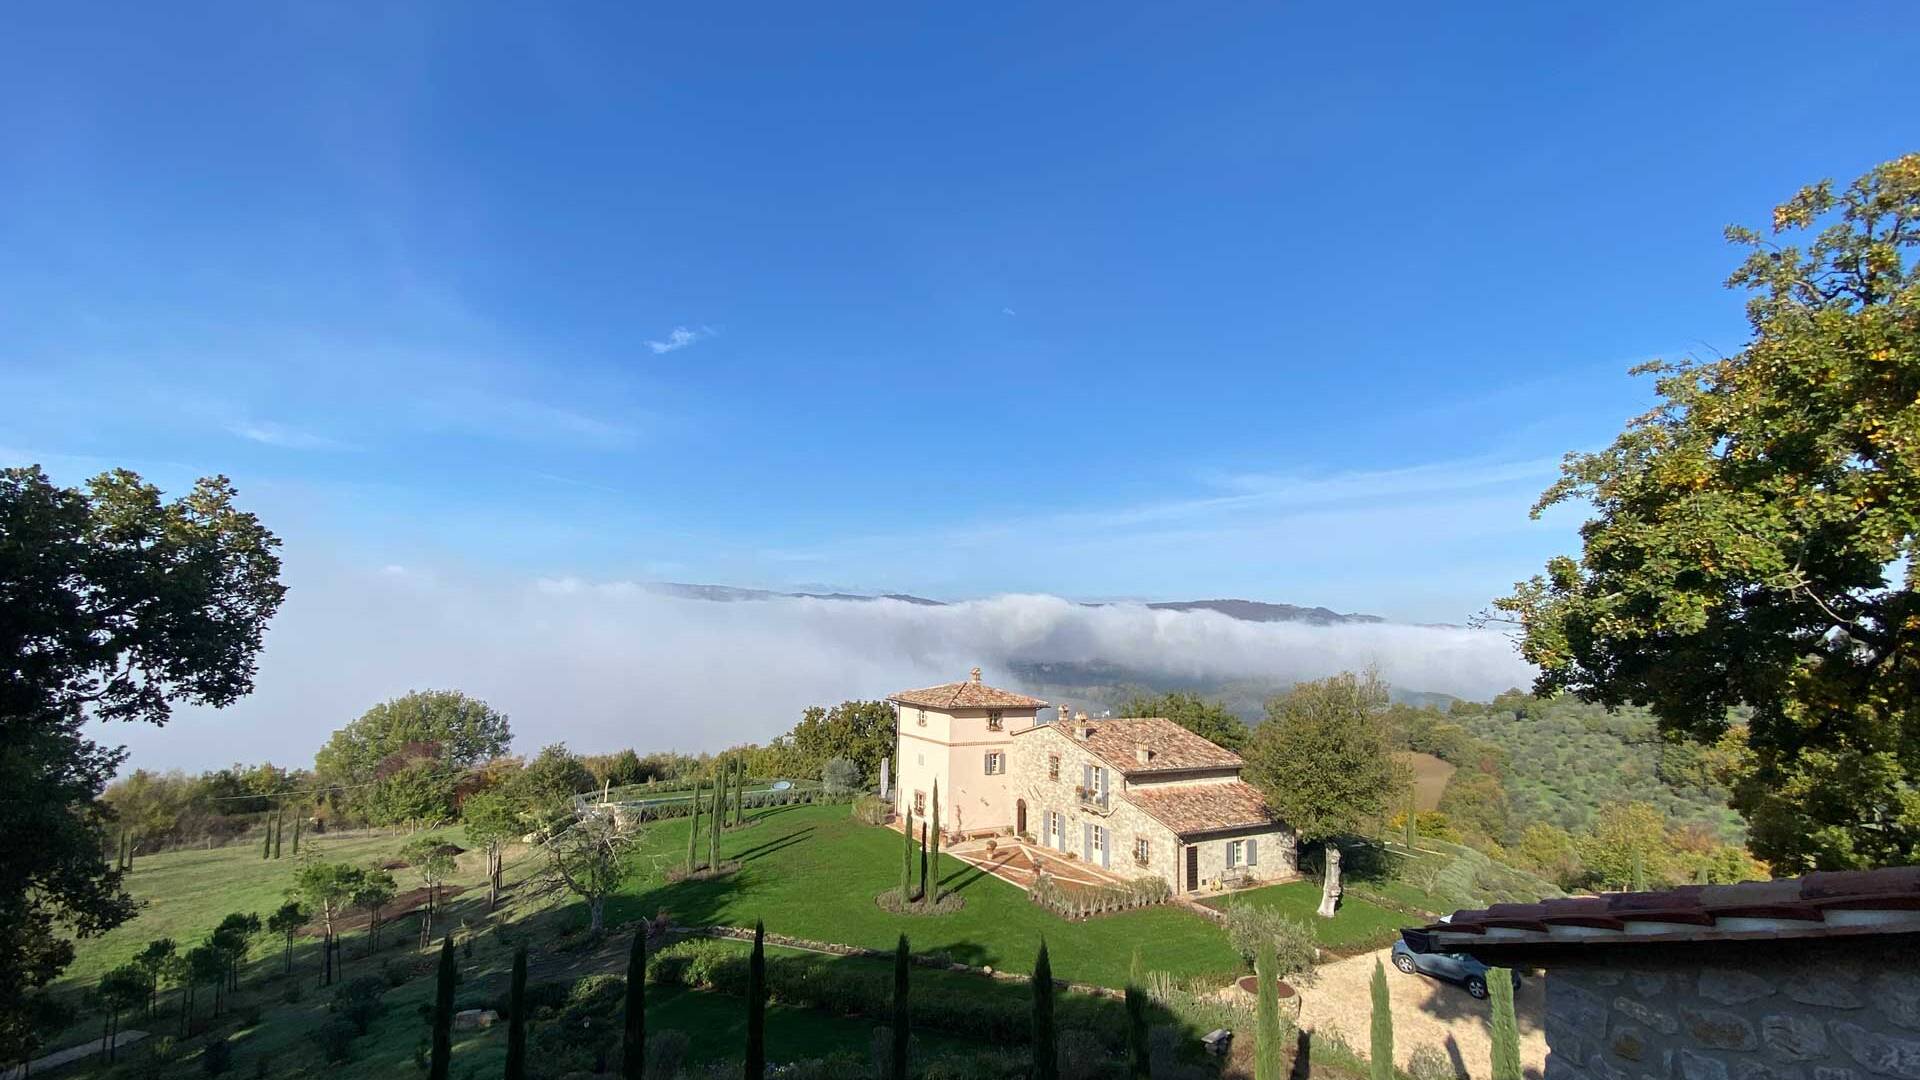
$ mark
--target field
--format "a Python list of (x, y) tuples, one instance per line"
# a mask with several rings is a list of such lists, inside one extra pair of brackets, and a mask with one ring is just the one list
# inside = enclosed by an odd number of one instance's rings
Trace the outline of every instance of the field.
[(1397, 755), (1408, 762), (1413, 774), (1414, 800), (1417, 811), (1431, 811), (1437, 809), (1448, 782), (1457, 770), (1456, 766), (1432, 754), (1415, 752)]
[[(62, 984), (92, 985), (105, 971), (127, 961), (150, 940), (169, 936), (182, 948), (198, 943), (230, 912), (253, 912), (264, 918), (283, 903), (299, 863), (289, 852), (279, 860), (262, 860), (257, 840), (244, 840), (224, 847), (141, 856), (126, 879), (127, 889), (143, 906), (134, 919), (100, 937), (78, 941), (76, 961), (63, 976)], [(303, 835), (301, 854), (360, 864), (395, 854), (406, 839), (405, 835), (355, 834), (349, 836)], [(402, 890), (412, 885), (405, 870), (394, 873)]]

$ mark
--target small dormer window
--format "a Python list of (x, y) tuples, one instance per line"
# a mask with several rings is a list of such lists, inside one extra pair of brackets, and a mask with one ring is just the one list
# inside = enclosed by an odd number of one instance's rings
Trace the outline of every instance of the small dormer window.
[(1001, 711), (995, 710), (989, 712), (987, 718), (987, 726), (990, 731), (1000, 731), (1004, 729), (1003, 715)]

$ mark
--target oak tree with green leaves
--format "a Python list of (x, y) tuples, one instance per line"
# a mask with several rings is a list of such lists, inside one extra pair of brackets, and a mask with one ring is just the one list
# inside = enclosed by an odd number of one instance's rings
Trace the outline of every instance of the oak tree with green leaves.
[(1879, 165), (1842, 189), (1828, 180), (1803, 189), (1773, 212), (1770, 235), (1735, 227), (1726, 235), (1748, 253), (1727, 284), (1749, 291), (1750, 340), (1730, 357), (1649, 364), (1661, 400), (1601, 452), (1572, 454), (1533, 512), (1573, 500), (1592, 506), (1580, 557), (1558, 557), (1494, 607), (1519, 624), (1521, 653), (1539, 668), (1537, 691), (1648, 707), (1668, 736), (1712, 743), (1728, 730), (1730, 709), (1745, 707), (1748, 756), (1735, 779), (1732, 804), (1749, 822), (1751, 850), (1783, 873), (1920, 862), (1920, 286), (1911, 259), (1920, 237), (1920, 153)]
[[(131, 471), (111, 470), (76, 488), (58, 486), (38, 467), (0, 469), (0, 792), (0, 838), (31, 838), (32, 843), (0, 842), (0, 972), (0, 1060), (14, 1060), (36, 1036), (35, 992), (55, 978), (73, 959), (72, 937), (101, 934), (129, 918), (135, 905), (122, 888), (122, 868), (109, 865), (111, 812), (99, 798), (125, 754), (87, 737), (89, 720), (165, 724), (178, 700), (221, 708), (250, 693), (265, 629), (284, 597), (275, 535), (235, 505), (235, 490), (223, 476), (204, 479), (172, 501)], [(115, 861), (130, 863), (128, 848)]]
[(1369, 822), (1384, 815), (1389, 803), (1410, 783), (1405, 767), (1390, 750), (1384, 715), (1389, 687), (1372, 672), (1361, 675), (1347, 673), (1296, 685), (1291, 692), (1267, 703), (1268, 716), (1255, 730), (1243, 753), (1245, 778), (1261, 790), (1270, 805), (1303, 841), (1321, 841), (1326, 856), (1319, 916), (1334, 917), (1341, 892), (1339, 838), (1362, 830)]

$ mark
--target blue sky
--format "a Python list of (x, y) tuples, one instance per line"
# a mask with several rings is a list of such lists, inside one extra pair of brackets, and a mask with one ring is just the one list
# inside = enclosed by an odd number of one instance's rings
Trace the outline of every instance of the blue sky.
[(437, 571), (477, 580), (674, 580), (911, 591), (952, 598), (1039, 591), (1081, 597), (1247, 596), (1456, 623), (1572, 541), (1573, 514), (1529, 523), (1525, 510), (1565, 450), (1599, 446), (1650, 399), (1624, 369), (1645, 358), (1738, 349), (1745, 333), (1722, 226), (1756, 222), (1799, 185), (1915, 150), (1920, 101), (1908, 4), (1737, 4), (712, 5), (39, 5), (10, 12), (0, 62), (0, 452), (70, 479), (123, 463), (171, 486), (222, 471), (288, 540), (289, 563)]

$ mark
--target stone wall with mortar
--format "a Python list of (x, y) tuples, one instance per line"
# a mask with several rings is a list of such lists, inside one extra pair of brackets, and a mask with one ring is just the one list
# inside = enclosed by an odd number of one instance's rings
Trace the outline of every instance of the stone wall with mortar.
[(1909, 935), (1819, 942), (1729, 942), (1661, 947), (1572, 947), (1564, 961), (1548, 966), (1546, 993), (1547, 1080), (1920, 1080), (1920, 942)]

